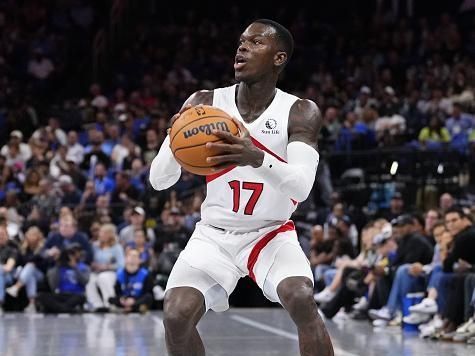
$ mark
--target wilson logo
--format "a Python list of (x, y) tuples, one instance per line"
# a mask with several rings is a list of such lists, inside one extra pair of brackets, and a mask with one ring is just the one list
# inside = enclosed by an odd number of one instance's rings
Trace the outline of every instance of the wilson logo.
[(218, 130), (228, 132), (230, 132), (229, 128), (226, 122), (217, 122), (208, 124), (204, 125), (199, 126), (183, 132), (185, 140), (200, 133), (203, 133), (207, 135), (211, 135), (213, 129), (214, 130)]

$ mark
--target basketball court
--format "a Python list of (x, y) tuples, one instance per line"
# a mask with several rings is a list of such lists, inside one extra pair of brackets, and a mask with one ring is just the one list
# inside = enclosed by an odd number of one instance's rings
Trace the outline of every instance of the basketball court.
[[(105, 315), (95, 314), (46, 316), (42, 315), (6, 314), (0, 321), (0, 355), (5, 356), (31, 355), (40, 356), (83, 356), (87, 355), (102, 356), (112, 355), (125, 356), (166, 355), (163, 324), (161, 312), (154, 312), (146, 315)], [(209, 312), (199, 324), (199, 330), (203, 336), (208, 355), (213, 356), (267, 356), (289, 356), (298, 355), (298, 347), (296, 329), (283, 309), (274, 308), (254, 309), (232, 309), (225, 313)], [(336, 355), (345, 356), (363, 355), (367, 356), (436, 355), (459, 356), (475, 354), (475, 345), (471, 345), (421, 340), (416, 335), (403, 333), (397, 328), (374, 330), (369, 323), (350, 320), (325, 321), (334, 343)]]

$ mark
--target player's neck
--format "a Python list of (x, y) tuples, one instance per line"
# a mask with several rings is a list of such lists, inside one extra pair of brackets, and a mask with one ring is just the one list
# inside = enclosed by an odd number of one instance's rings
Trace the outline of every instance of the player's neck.
[(252, 84), (240, 82), (236, 92), (236, 104), (241, 114), (245, 114), (249, 120), (247, 120), (243, 117), (246, 121), (253, 121), (251, 117), (258, 116), (270, 105), (276, 94), (276, 90), (275, 81), (270, 82), (266, 82), (252, 83)]

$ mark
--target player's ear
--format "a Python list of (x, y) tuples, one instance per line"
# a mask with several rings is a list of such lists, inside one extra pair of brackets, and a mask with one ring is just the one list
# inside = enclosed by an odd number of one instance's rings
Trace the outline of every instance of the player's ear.
[(282, 51), (280, 51), (276, 53), (274, 57), (274, 62), (275, 66), (280, 67), (282, 67), (287, 61), (287, 53)]

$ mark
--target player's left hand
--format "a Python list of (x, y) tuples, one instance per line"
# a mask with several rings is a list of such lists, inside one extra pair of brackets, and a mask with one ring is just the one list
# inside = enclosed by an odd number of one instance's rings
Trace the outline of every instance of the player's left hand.
[(218, 130), (214, 130), (212, 133), (226, 142), (214, 143), (210, 142), (206, 144), (207, 148), (219, 151), (224, 154), (208, 157), (206, 162), (213, 163), (215, 172), (231, 166), (244, 166), (249, 165), (256, 168), (261, 166), (264, 158), (264, 152), (255, 146), (252, 141), (249, 132), (241, 122), (234, 117), (233, 120), (239, 128), (239, 136), (235, 136), (228, 132)]

